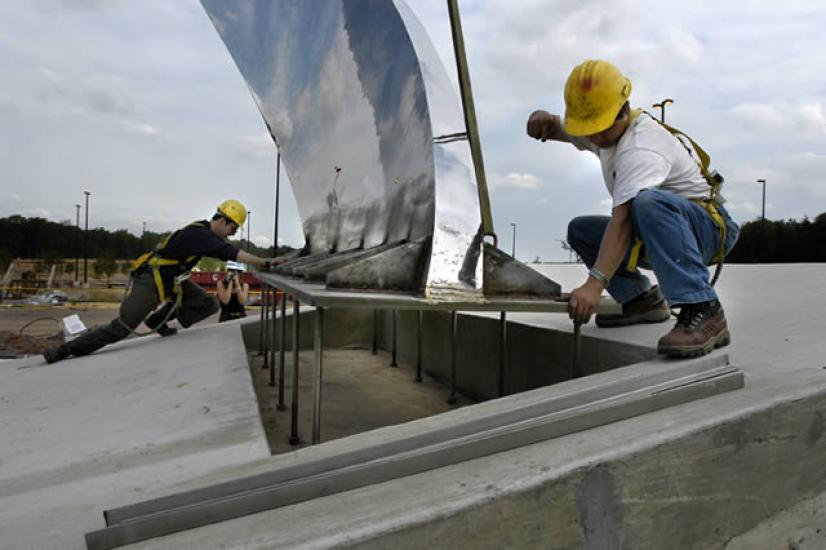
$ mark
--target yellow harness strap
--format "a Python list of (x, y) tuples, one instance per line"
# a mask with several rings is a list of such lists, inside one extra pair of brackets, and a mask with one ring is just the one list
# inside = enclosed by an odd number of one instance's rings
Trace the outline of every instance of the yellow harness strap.
[[(177, 231), (168, 236), (158, 245), (154, 251), (146, 252), (133, 262), (132, 267), (132, 272), (146, 265), (152, 270), (153, 276), (157, 289), (159, 298), (162, 302), (166, 300), (166, 295), (160, 269), (161, 267), (170, 266), (174, 266), (194, 260), (196, 256), (190, 256), (183, 260), (163, 258), (158, 255), (168, 244)], [(180, 297), (180, 282), (188, 277), (179, 277), (174, 278), (172, 294)], [(186, 227), (196, 226), (201, 222), (193, 222)]]
[[(715, 283), (725, 258), (725, 251), (726, 229), (725, 222), (717, 206), (724, 201), (720, 195), (721, 184), (712, 177), (708, 170), (710, 163), (710, 157), (706, 151), (689, 136), (680, 130), (657, 120), (651, 113), (646, 112), (649, 116), (671, 133), (686, 149), (691, 156), (691, 151), (687, 145), (676, 136), (682, 136), (688, 140), (693, 148), (698, 158), (697, 163), (702, 175), (711, 188), (710, 199), (690, 199), (707, 211), (720, 231), (720, 247), (711, 262), (718, 264), (718, 269), (713, 280)], [(629, 260), (626, 267), (628, 271), (632, 272), (636, 271), (640, 258), (643, 253), (643, 242), (637, 237), (629, 253)], [(641, 109), (634, 109), (631, 115), (632, 122), (641, 112), (645, 112)]]
[(626, 268), (630, 272), (636, 271), (639, 261), (642, 250), (643, 244), (642, 240), (636, 238), (634, 243), (630, 251), (629, 258)]
[(720, 231), (720, 245), (717, 254), (712, 258), (711, 263), (722, 263), (725, 257), (726, 226), (723, 218), (719, 211), (717, 204), (713, 199), (690, 199), (694, 202), (706, 210)]

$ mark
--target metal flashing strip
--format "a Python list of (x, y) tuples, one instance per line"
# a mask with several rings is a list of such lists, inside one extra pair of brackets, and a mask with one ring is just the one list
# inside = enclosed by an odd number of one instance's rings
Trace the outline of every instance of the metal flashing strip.
[(89, 550), (103, 550), (374, 484), (482, 457), (744, 387), (744, 375), (739, 369), (728, 365), (728, 355), (717, 354), (696, 360), (673, 364), (659, 363), (664, 367), (622, 378), (594, 376), (596, 384), (561, 395), (552, 395), (560, 390), (546, 388), (500, 400), (482, 408), (487, 412), (462, 422), (334, 456), (103, 512), (109, 527), (85, 535)]

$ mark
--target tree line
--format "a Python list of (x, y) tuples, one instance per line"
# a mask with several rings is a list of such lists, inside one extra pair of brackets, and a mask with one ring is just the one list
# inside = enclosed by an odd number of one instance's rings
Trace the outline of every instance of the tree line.
[[(108, 267), (116, 260), (134, 259), (144, 252), (152, 249), (169, 233), (157, 233), (149, 231), (138, 237), (125, 230), (108, 231), (102, 228), (90, 229), (87, 233), (68, 222), (59, 223), (36, 217), (31, 218), (15, 215), (0, 219), (0, 269), (4, 270), (13, 258), (27, 258), (43, 260), (44, 264), (62, 259), (84, 258), (84, 237), (86, 240), (87, 257), (99, 261)], [(822, 213), (813, 220), (757, 220), (743, 224), (738, 242), (726, 260), (732, 263), (771, 263), (826, 262), (826, 213)], [(267, 257), (275, 255), (272, 249), (259, 247), (242, 239), (231, 242), (236, 246), (260, 256)], [(277, 253), (284, 254), (293, 248), (281, 246)]]
[[(101, 228), (89, 229), (87, 233), (68, 222), (54, 222), (43, 218), (14, 215), (0, 219), (0, 269), (5, 270), (11, 260), (18, 258), (40, 259), (46, 264), (60, 260), (84, 257), (84, 245), (86, 249), (86, 257), (102, 262), (106, 266), (114, 264), (115, 260), (131, 260), (152, 249), (170, 233), (157, 233), (148, 231), (139, 237), (123, 229), (111, 231)], [(230, 241), (237, 247), (264, 257), (274, 256), (272, 248), (261, 248), (243, 239)], [(293, 249), (281, 245), (278, 252), (282, 254)]]
[(759, 219), (742, 225), (738, 241), (726, 261), (732, 263), (785, 263), (808, 262), (826, 262), (826, 213), (821, 213), (813, 221), (806, 217), (800, 221), (791, 219), (774, 221)]

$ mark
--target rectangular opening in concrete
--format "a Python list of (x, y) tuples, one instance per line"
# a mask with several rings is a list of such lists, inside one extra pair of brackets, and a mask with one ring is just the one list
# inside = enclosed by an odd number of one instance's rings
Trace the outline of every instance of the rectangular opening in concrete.
[[(421, 335), (419, 329), (419, 311), (376, 310), (361, 308), (331, 308), (326, 311), (324, 333), (324, 370), (321, 430), (325, 441), (442, 413), (460, 407), (569, 380), (571, 376), (574, 344), (571, 333), (506, 321), (506, 343), (502, 357), (502, 324), (499, 317), (459, 313), (456, 317), (456, 403), (448, 403), (452, 387), (452, 317), (450, 312), (430, 311), (421, 312)], [(291, 419), (293, 322), (289, 306), (285, 328), (283, 404), (279, 409), (280, 310), (276, 316), (275, 331), (268, 327), (269, 345), (277, 352), (261, 355), (261, 328), (257, 322), (244, 325), (243, 332), (262, 419), (272, 454), (281, 454), (309, 444), (312, 425), (312, 407), (314, 310), (301, 312), (299, 324), (299, 382), (297, 430), (300, 441), (291, 443)], [(583, 336), (582, 361), (584, 375), (590, 375), (652, 358), (656, 354), (649, 348)], [(394, 317), (395, 321), (396, 365), (393, 365)]]

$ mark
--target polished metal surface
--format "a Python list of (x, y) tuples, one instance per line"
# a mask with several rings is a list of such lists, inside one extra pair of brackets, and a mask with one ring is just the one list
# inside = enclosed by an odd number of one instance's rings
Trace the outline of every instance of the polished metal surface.
[(433, 236), (427, 271), (419, 287), (431, 300), (482, 299), (482, 278), (479, 199), (467, 139), (451, 142), (441, 137), (466, 133), (460, 100), (420, 21), (402, 0), (244, 0), (236, 2), (201, 0), (204, 7), (243, 76), (281, 154), (294, 191), (310, 253), (347, 251), (401, 240), (418, 241)]

